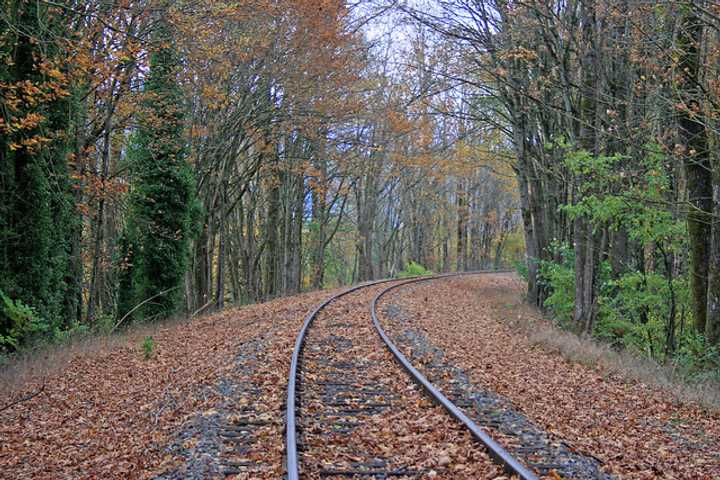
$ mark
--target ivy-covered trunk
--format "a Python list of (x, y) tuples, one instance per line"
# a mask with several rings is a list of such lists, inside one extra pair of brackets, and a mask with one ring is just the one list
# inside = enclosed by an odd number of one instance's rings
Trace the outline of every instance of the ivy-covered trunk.
[(168, 12), (160, 9), (163, 14), (158, 20), (154, 40), (154, 50), (151, 55), (150, 68), (144, 90), (145, 95), (143, 117), (128, 161), (134, 184), (130, 200), (130, 209), (125, 234), (125, 250), (120, 298), (120, 316), (132, 312), (135, 319), (150, 319), (167, 317), (175, 313), (182, 295), (182, 284), (188, 261), (189, 243), (195, 203), (193, 174), (186, 160), (183, 134), (184, 110), (182, 94), (176, 78), (180, 61), (173, 47), (173, 29), (166, 16)]
[(71, 255), (79, 253), (72, 248), (79, 222), (74, 203), (68, 169), (68, 161), (73, 150), (73, 115), (76, 105), (70, 77), (63, 63), (67, 53), (60, 44), (66, 29), (60, 10), (39, 2), (8, 1), (3, 3), (4, 17), (0, 24), (0, 81), (3, 85), (0, 100), (2, 107), (0, 129), (0, 290), (16, 305), (24, 304), (33, 308), (27, 315), (17, 316), (6, 310), (13, 308), (8, 304), (0, 307), (0, 348), (4, 337), (15, 337), (9, 340), (13, 346), (35, 331), (67, 326), (77, 320), (79, 294), (77, 290), (79, 284)]
[[(708, 341), (711, 345), (720, 345), (720, 224), (716, 219), (712, 224), (711, 242), (709, 248), (709, 257), (707, 303), (707, 313), (705, 329), (705, 334)], [(716, 216), (720, 211), (720, 167), (717, 160), (714, 162), (712, 175), (713, 181), (712, 189), (713, 193), (713, 211)]]
[(678, 34), (678, 41), (684, 53), (679, 60), (677, 84), (681, 86), (680, 93), (682, 103), (677, 105), (679, 133), (681, 138), (680, 152), (683, 156), (687, 180), (689, 210), (687, 218), (690, 249), (690, 276), (693, 311), (696, 327), (699, 332), (705, 332), (708, 300), (708, 257), (710, 253), (712, 193), (710, 157), (704, 119), (700, 113), (702, 109), (700, 103), (702, 92), (699, 74), (701, 66), (701, 55), (700, 48), (703, 32), (703, 28), (694, 9), (686, 8), (684, 12)]

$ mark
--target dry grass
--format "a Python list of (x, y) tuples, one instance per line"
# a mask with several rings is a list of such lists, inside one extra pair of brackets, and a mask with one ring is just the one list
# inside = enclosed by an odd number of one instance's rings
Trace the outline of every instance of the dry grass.
[(532, 343), (548, 351), (557, 353), (567, 360), (598, 369), (606, 376), (614, 376), (632, 382), (636, 382), (663, 389), (676, 401), (682, 403), (694, 403), (715, 411), (720, 411), (720, 383), (712, 380), (689, 380), (673, 365), (664, 366), (648, 358), (641, 357), (629, 351), (618, 351), (605, 344), (590, 338), (581, 337), (571, 332), (563, 330), (544, 317), (538, 309), (525, 304), (513, 305), (519, 314), (513, 316), (513, 325), (523, 331)]
[(64, 370), (76, 359), (82, 356), (107, 353), (123, 345), (135, 345), (140, 353), (142, 340), (147, 336), (151, 336), (160, 330), (188, 321), (184, 318), (173, 318), (159, 322), (135, 324), (117, 332), (108, 334), (90, 333), (78, 335), (60, 343), (41, 343), (10, 356), (4, 363), (0, 363), (0, 389), (3, 393), (2, 397), (11, 397), (29, 384), (44, 384), (44, 379)]

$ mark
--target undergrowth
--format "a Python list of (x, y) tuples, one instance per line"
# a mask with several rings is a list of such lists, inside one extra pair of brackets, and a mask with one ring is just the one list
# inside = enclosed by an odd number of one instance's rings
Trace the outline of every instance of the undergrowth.
[(692, 402), (720, 412), (720, 353), (716, 347), (709, 346), (703, 337), (688, 329), (683, 330), (678, 339), (678, 348), (666, 361), (661, 361), (653, 355), (648, 346), (662, 336), (662, 325), (655, 321), (637, 324), (617, 318), (600, 320), (592, 337), (578, 335), (567, 325), (572, 318), (571, 302), (574, 283), (570, 285), (568, 271), (552, 270), (547, 278), (552, 278), (556, 286), (566, 285), (562, 288), (557, 288), (545, 304), (551, 318), (546, 317), (540, 310), (526, 304), (510, 305), (506, 307), (527, 309), (524, 315), (513, 315), (515, 326), (524, 332), (532, 343), (552, 352), (556, 352), (568, 360), (593, 368), (598, 368), (606, 375), (617, 375), (628, 380), (662, 388), (680, 402)]
[(413, 261), (410, 261), (407, 265), (405, 269), (398, 273), (397, 278), (404, 278), (420, 276), (426, 276), (434, 274), (432, 271), (426, 269), (424, 266)]
[(143, 341), (141, 346), (143, 351), (144, 358), (147, 360), (151, 359), (154, 355), (154, 341), (152, 336), (146, 336)]
[[(618, 352), (625, 352), (635, 356), (642, 357), (673, 370), (673, 375), (689, 382), (706, 381), (720, 382), (720, 349), (707, 343), (702, 335), (696, 333), (692, 325), (689, 283), (686, 277), (680, 276), (669, 279), (659, 272), (630, 270), (620, 275), (613, 275), (608, 262), (601, 262), (598, 277), (597, 317), (592, 333), (593, 339)], [(545, 310), (557, 326), (572, 333), (577, 329), (574, 321), (575, 285), (574, 256), (572, 248), (568, 245), (554, 244), (556, 261), (540, 261), (539, 266), (539, 282), (548, 293), (544, 303)], [(672, 293), (675, 297), (677, 305), (675, 312), (671, 311), (669, 299)], [(674, 336), (672, 345), (668, 341), (671, 325)]]
[(678, 401), (696, 403), (713, 410), (720, 411), (720, 382), (712, 376), (702, 375), (688, 376), (684, 368), (676, 363), (666, 365), (662, 365), (646, 357), (642, 357), (627, 350), (618, 351), (607, 344), (588, 338), (583, 338), (573, 333), (560, 329), (549, 322), (531, 321), (520, 325), (532, 343), (542, 347), (546, 350), (558, 353), (568, 360), (592, 368), (598, 368), (607, 376), (616, 375), (628, 380), (662, 388)]
[(139, 346), (139, 353), (149, 360), (154, 356), (156, 346), (152, 336), (158, 331), (175, 324), (188, 321), (187, 318), (178, 316), (155, 322), (135, 322), (120, 330), (112, 331), (115, 321), (111, 318), (98, 319), (93, 329), (83, 325), (69, 331), (61, 331), (49, 336), (41, 336), (34, 341), (26, 344), (16, 351), (0, 354), (0, 391), (12, 391), (31, 381), (43, 381), (45, 377), (63, 369), (79, 356), (107, 352), (119, 347), (133, 344)]

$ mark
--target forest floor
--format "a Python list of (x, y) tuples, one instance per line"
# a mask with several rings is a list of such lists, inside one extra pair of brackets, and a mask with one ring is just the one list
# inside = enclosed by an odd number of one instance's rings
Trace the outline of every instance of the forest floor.
[[(0, 478), (207, 478), (223, 474), (217, 459), (227, 424), (235, 422), (238, 408), (254, 418), (253, 445), (246, 455), (253, 463), (266, 466), (263, 475), (237, 478), (282, 478), (283, 424), (286, 379), (295, 338), (307, 312), (331, 293), (324, 291), (290, 297), (201, 318), (128, 334), (106, 348), (90, 348), (75, 354), (59, 368), (35, 369), (43, 374), (29, 374), (23, 384), (0, 390), (0, 407), (38, 392), (34, 397), (0, 411)], [(604, 471), (619, 478), (720, 479), (720, 414), (691, 402), (681, 403), (665, 389), (631, 380), (620, 373), (574, 362), (538, 344), (520, 327), (524, 324), (541, 325), (539, 314), (522, 303), (523, 286), (513, 275), (499, 274), (445, 280), (405, 287), (385, 297), (383, 305), (392, 305), (414, 322), (413, 327), (444, 352), (446, 359), (466, 371), (470, 381), (507, 399), (516, 410), (576, 450), (600, 460)], [(152, 335), (154, 348), (147, 360), (141, 346), (145, 335)]]

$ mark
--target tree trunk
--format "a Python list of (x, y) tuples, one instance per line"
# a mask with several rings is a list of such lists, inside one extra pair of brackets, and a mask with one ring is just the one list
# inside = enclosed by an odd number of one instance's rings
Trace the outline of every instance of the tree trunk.
[(720, 345), (720, 224), (715, 216), (720, 212), (720, 168), (716, 164), (713, 173), (713, 210), (714, 214), (712, 224), (711, 242), (709, 246), (708, 271), (707, 310), (707, 314), (705, 328), (705, 335), (709, 344), (714, 345)]
[[(104, 229), (105, 211), (105, 194), (103, 193), (99, 200), (97, 210), (94, 221), (94, 241), (92, 259), (91, 277), (88, 292), (88, 299), (87, 320), (90, 324), (94, 323), (99, 296), (100, 263), (103, 256), (103, 248), (105, 228)], [(109, 165), (110, 161), (112, 120), (111, 108), (109, 106), (104, 126), (103, 147), (101, 158), (101, 168), (100, 179), (104, 184), (109, 174)]]
[(314, 289), (319, 289), (323, 287), (324, 279), (324, 263), (325, 249), (326, 227), (325, 212), (326, 214), (325, 197), (324, 188), (312, 190), (312, 206), (313, 226), (315, 230), (313, 244), (314, 244), (311, 269), (311, 284)]
[(265, 223), (266, 246), (265, 257), (265, 263), (266, 267), (265, 271), (264, 294), (266, 299), (272, 298), (277, 294), (279, 254), (279, 240), (278, 235), (279, 231), (280, 199), (280, 183), (277, 158), (275, 158), (272, 165), (268, 185), (267, 221)]
[[(527, 179), (524, 172), (519, 169), (516, 173), (520, 195), (520, 202), (524, 236), (525, 240), (526, 258), (528, 273), (528, 301), (535, 306), (542, 307), (539, 302), (538, 285), (538, 273), (539, 261), (535, 234), (529, 202), (530, 203)], [(522, 165), (521, 161), (517, 162)]]
[[(583, 45), (585, 49), (584, 56), (581, 61), (583, 88), (581, 102), (581, 113), (583, 121), (580, 133), (580, 147), (594, 156), (599, 154), (598, 136), (601, 128), (598, 112), (599, 105), (598, 96), (602, 87), (600, 79), (595, 8), (594, 3), (584, 0), (581, 5)], [(591, 221), (580, 214), (576, 219), (574, 228), (575, 274), (576, 283), (574, 320), (577, 327), (585, 333), (591, 333), (595, 315), (595, 293), (597, 250)], [(580, 194), (588, 194), (582, 190), (585, 178), (581, 174), (577, 184), (581, 190)]]
[(377, 197), (376, 186), (377, 178), (371, 174), (367, 174), (364, 179), (364, 184), (362, 188), (361, 201), (363, 205), (358, 205), (359, 213), (358, 231), (360, 238), (358, 248), (359, 261), (358, 268), (359, 281), (367, 281), (375, 279), (375, 271), (373, 262), (374, 246), (374, 228), (377, 205)]
[(225, 292), (225, 272), (226, 250), (226, 213), (225, 211), (226, 203), (225, 199), (226, 195), (226, 186), (223, 184), (223, 191), (221, 194), (221, 198), (219, 212), (220, 212), (219, 239), (217, 263), (216, 282), (216, 297), (215, 308), (219, 310), (224, 308)]
[(302, 230), (304, 206), (304, 185), (302, 172), (299, 174), (291, 174), (290, 195), (291, 204), (289, 207), (289, 212), (290, 220), (287, 233), (288, 239), (286, 251), (287, 262), (286, 267), (287, 286), (286, 293), (291, 294), (300, 293), (302, 277), (302, 260), (301, 256), (302, 250)]
[(467, 245), (467, 240), (468, 226), (467, 228), (468, 214), (467, 199), (465, 187), (463, 181), (459, 179), (457, 183), (456, 196), (457, 220), (457, 234), (456, 271), (460, 272), (465, 271), (467, 267), (466, 263), (468, 246)]
[(690, 272), (692, 303), (696, 329), (703, 334), (706, 330), (708, 300), (708, 261), (710, 253), (710, 242), (712, 234), (710, 215), (713, 197), (710, 159), (707, 136), (700, 101), (702, 94), (700, 87), (701, 52), (700, 47), (703, 35), (702, 23), (693, 8), (687, 8), (681, 23), (678, 39), (681, 49), (685, 52), (678, 65), (678, 70), (682, 87), (678, 119), (679, 133), (683, 142), (684, 156), (690, 210), (688, 214), (688, 232), (690, 248)]

